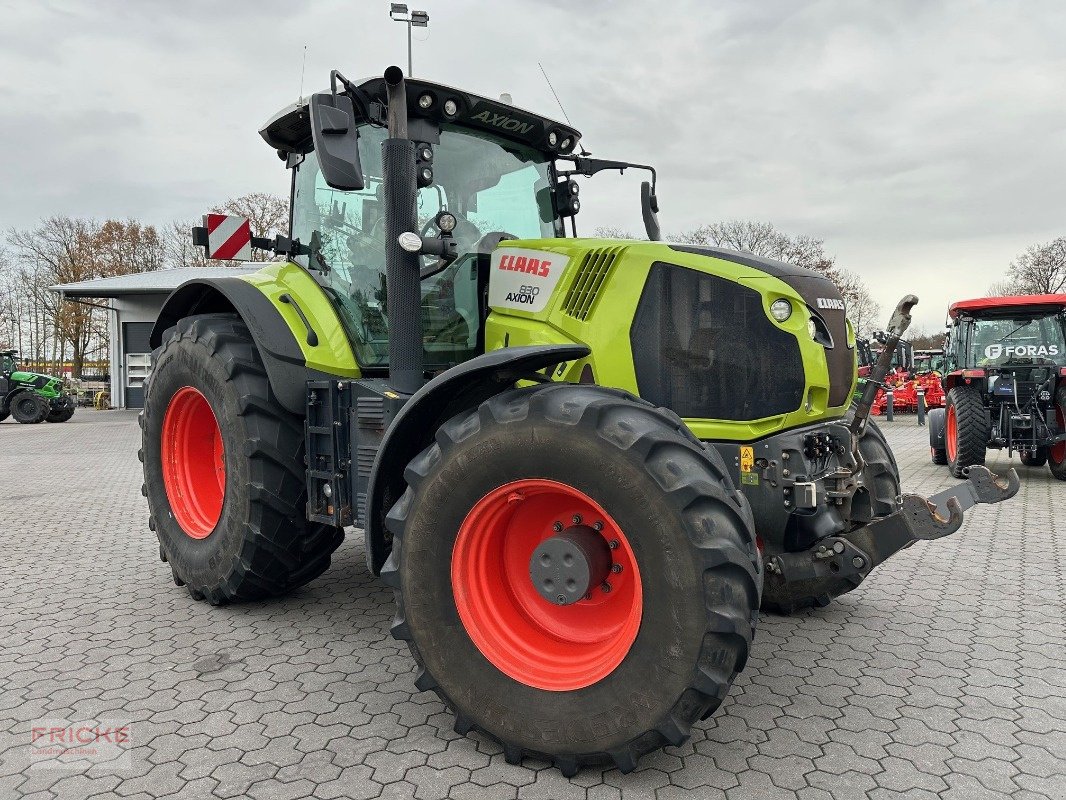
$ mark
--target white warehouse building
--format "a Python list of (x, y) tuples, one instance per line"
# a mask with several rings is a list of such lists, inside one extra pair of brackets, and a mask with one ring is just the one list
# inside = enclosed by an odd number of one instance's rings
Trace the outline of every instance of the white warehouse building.
[(182, 268), (139, 273), (59, 285), (50, 287), (66, 300), (104, 305), (105, 300), (108, 314), (111, 405), (116, 408), (142, 408), (144, 401), (144, 382), (151, 368), (150, 334), (167, 297), (182, 284), (193, 278), (218, 278), (249, 273), (263, 265), (243, 265), (228, 267)]

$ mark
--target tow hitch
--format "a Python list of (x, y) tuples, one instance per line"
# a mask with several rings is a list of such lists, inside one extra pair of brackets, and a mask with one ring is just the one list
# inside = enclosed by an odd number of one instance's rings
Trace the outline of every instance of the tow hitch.
[(955, 533), (962, 525), (964, 511), (978, 504), (998, 503), (1011, 498), (1020, 490), (1020, 479), (1013, 468), (1002, 478), (981, 465), (969, 468), (967, 481), (927, 498), (912, 494), (903, 495), (898, 512), (876, 519), (863, 527), (848, 533), (824, 538), (807, 551), (775, 555), (766, 560), (766, 569), (769, 574), (779, 576), (786, 582), (819, 580), (829, 578), (847, 581), (855, 588), (876, 567), (896, 553), (917, 541), (938, 539)]

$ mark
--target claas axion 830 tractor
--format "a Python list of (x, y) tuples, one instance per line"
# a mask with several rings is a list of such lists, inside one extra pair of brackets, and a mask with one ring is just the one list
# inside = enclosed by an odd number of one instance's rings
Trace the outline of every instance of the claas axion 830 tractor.
[[(407, 642), (418, 665), (416, 686), (436, 692), (455, 713), (457, 731), (480, 730), (501, 742), (508, 761), (538, 755), (570, 775), (585, 763), (611, 761), (628, 772), (642, 753), (686, 739), (692, 725), (719, 706), (747, 657), (760, 607), (782, 611), (822, 604), (858, 585), (879, 563), (912, 542), (953, 533), (973, 502), (996, 502), (1017, 491), (1017, 475), (1000, 479), (982, 468), (931, 504), (900, 492), (897, 466), (883, 436), (867, 418), (872, 395), (850, 408), (856, 373), (854, 337), (838, 290), (823, 276), (784, 263), (720, 249), (665, 244), (659, 239), (654, 172), (640, 194), (649, 241), (576, 239), (573, 220), (580, 207), (576, 176), (640, 166), (575, 154), (580, 134), (571, 127), (488, 98), (402, 74), (393, 66), (381, 77), (355, 82), (334, 71), (330, 88), (276, 114), (259, 133), (292, 169), (291, 236), (255, 241), (282, 256), (252, 275), (191, 281), (169, 297), (152, 336), (156, 351), (142, 418), (145, 491), (162, 558), (193, 597), (215, 604), (285, 593), (321, 575), (349, 525), (363, 530), (368, 567), (396, 591), (395, 637)], [(909, 320), (910, 296), (889, 324), (896, 341)], [(210, 222), (195, 235), (213, 249), (212, 233), (227, 226)]]

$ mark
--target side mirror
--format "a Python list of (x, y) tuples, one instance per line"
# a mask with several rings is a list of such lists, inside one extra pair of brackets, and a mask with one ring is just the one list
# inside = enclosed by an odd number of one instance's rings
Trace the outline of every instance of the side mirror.
[(309, 104), (313, 142), (322, 175), (328, 186), (340, 190), (362, 190), (365, 185), (358, 152), (358, 128), (352, 100), (343, 94), (318, 93), (311, 96)]
[(657, 218), (658, 208), (657, 198), (652, 190), (650, 182), (644, 181), (641, 185), (641, 205), (643, 220), (648, 238), (652, 241), (661, 241), (661, 229)]

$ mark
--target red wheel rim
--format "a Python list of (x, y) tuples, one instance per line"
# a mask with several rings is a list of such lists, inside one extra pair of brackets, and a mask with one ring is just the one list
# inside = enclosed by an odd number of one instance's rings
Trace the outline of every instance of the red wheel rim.
[[(610, 674), (623, 661), (636, 637), (642, 616), (642, 589), (638, 567), (630, 545), (617, 523), (591, 498), (571, 486), (550, 480), (529, 479), (512, 482), (491, 491), (478, 501), (463, 521), (452, 553), (451, 580), (458, 613), (468, 635), (485, 658), (505, 674), (526, 686), (553, 691), (572, 691), (592, 685)], [(599, 532), (607, 542), (618, 542), (611, 552), (612, 560), (622, 571), (609, 574), (610, 591), (592, 587), (590, 597), (565, 606), (554, 605), (539, 594), (530, 576), (530, 560), (538, 544), (556, 534), (555, 522), (570, 527), (575, 517), (591, 527), (603, 523)]]
[(225, 490), (224, 446), (216, 417), (204, 395), (193, 387), (187, 386), (180, 389), (172, 398), (164, 416), (161, 440), (162, 469), (164, 485), (173, 514), (183, 532), (193, 539), (204, 539), (212, 533), (221, 515)]
[(953, 462), (957, 460), (957, 421), (955, 409), (954, 405), (949, 405), (947, 410), (946, 419), (946, 433), (945, 437), (947, 453), (949, 460)]
[[(1057, 465), (1061, 464), (1066, 458), (1066, 441), (1055, 443), (1050, 449), (1049, 455), (1052, 462)], [(1066, 414), (1062, 405), (1056, 405), (1056, 415), (1059, 431), (1066, 431)]]

